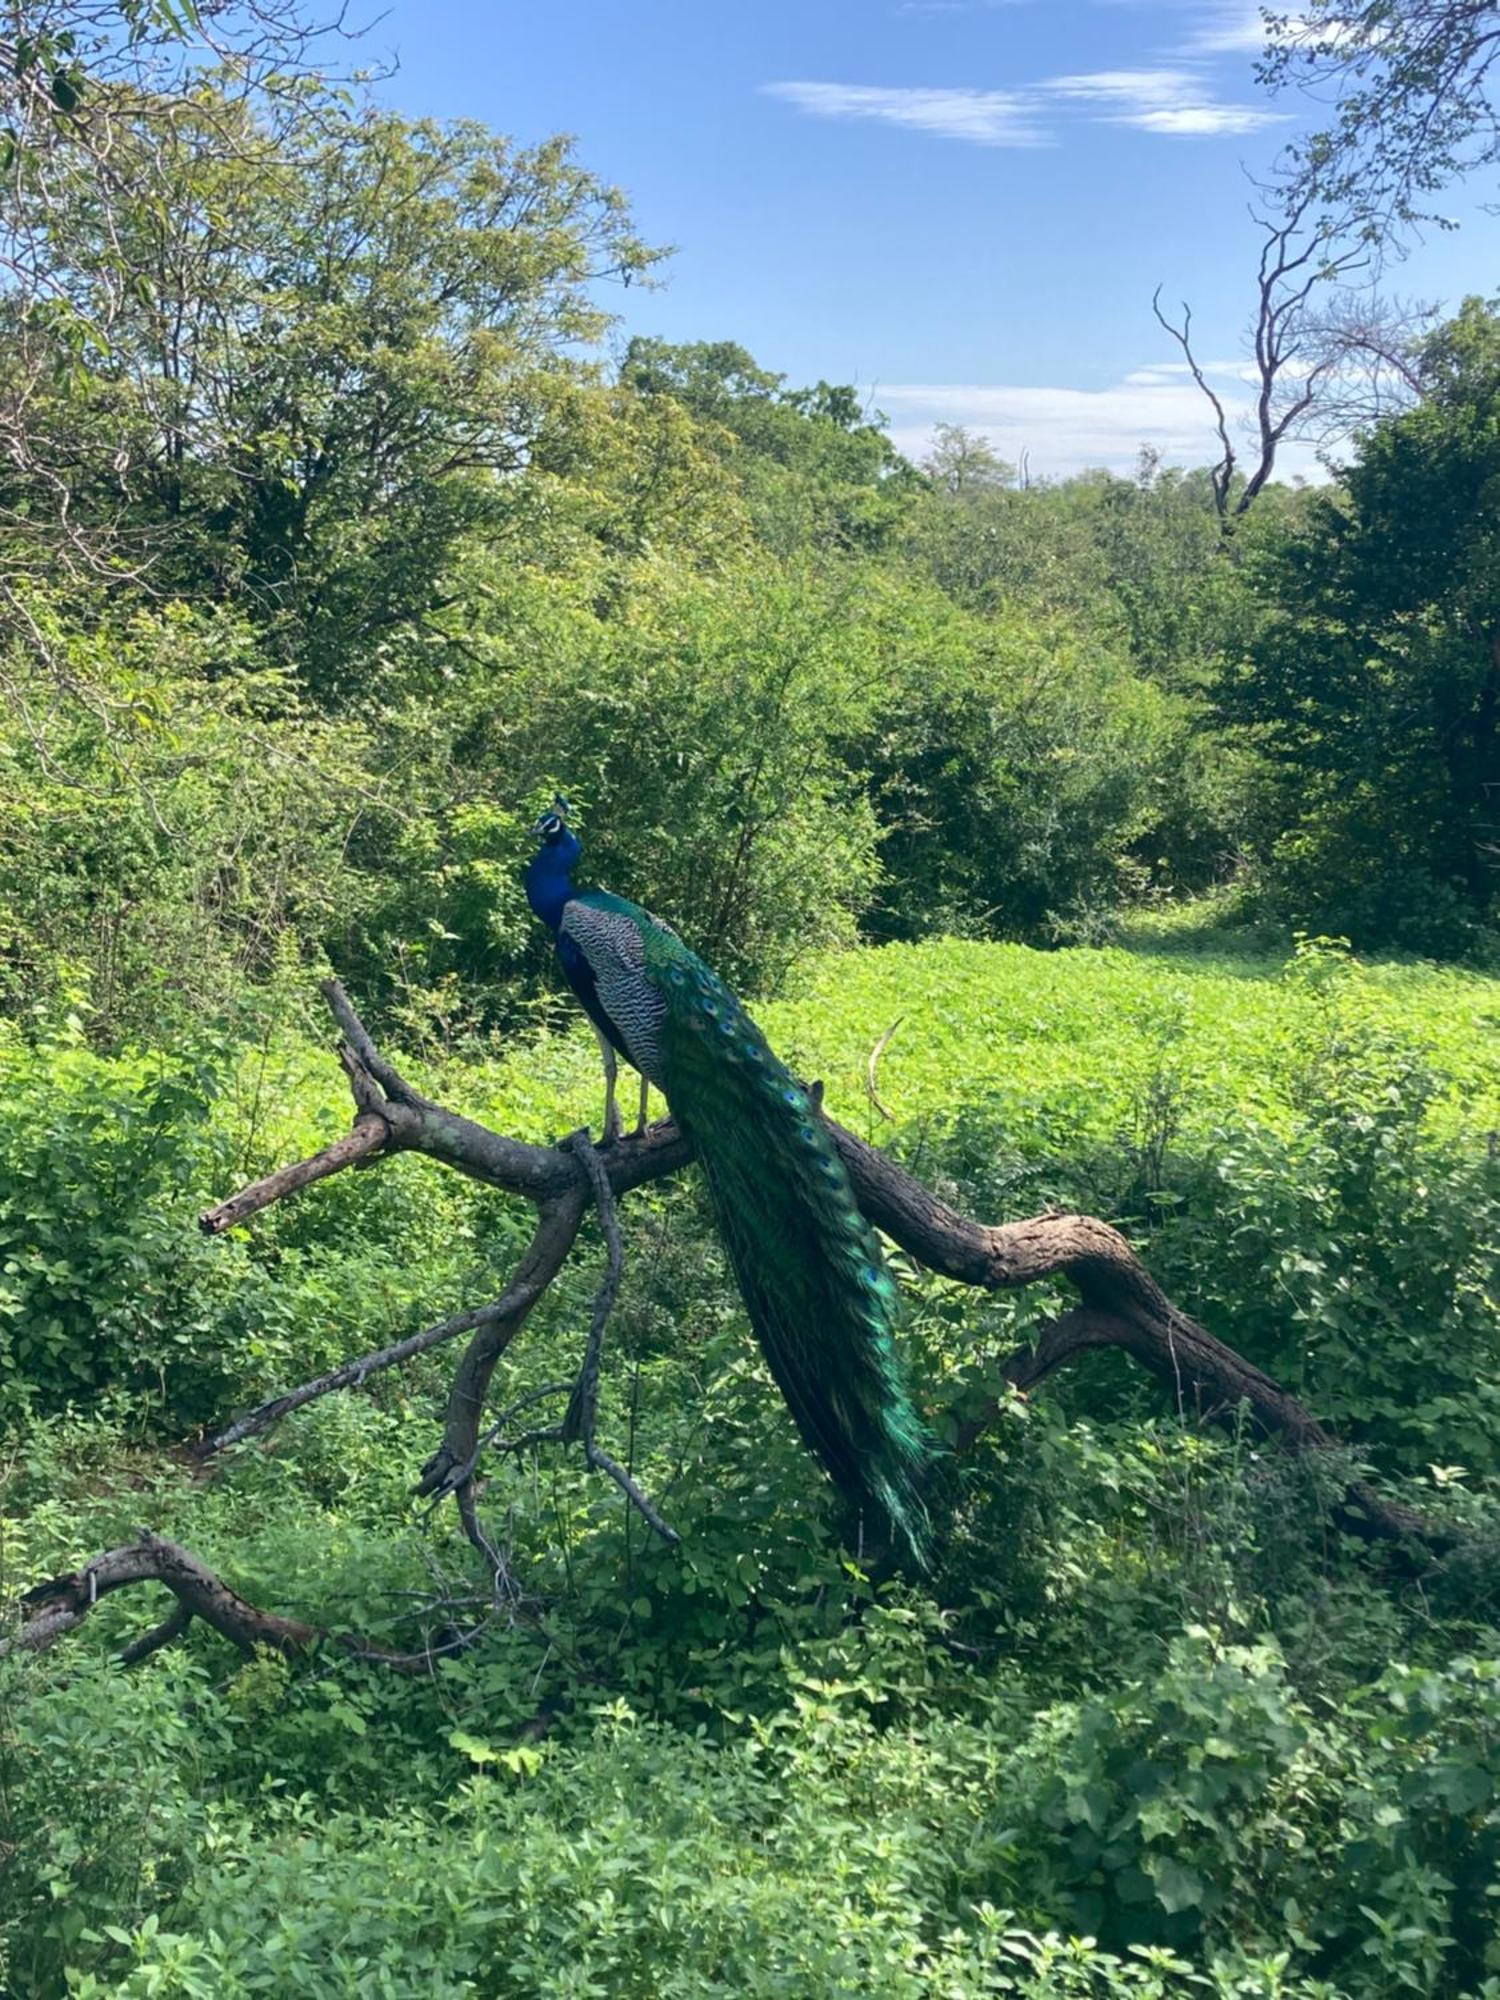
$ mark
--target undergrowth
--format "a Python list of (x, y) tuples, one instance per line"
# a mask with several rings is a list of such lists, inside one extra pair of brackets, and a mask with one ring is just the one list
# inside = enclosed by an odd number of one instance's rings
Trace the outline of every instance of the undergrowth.
[[(0, 1661), (0, 1985), (27, 2000), (59, 1995), (1221, 1995), (1306, 2000), (1500, 1994), (1500, 1604), (1496, 1600), (1500, 1405), (1494, 1349), (1500, 1179), (1487, 1133), (1497, 1090), (1494, 984), (1425, 967), (1358, 968), (1327, 946), (1282, 963), (942, 944), (839, 959), (766, 1023), (833, 1106), (979, 1215), (1072, 1203), (1124, 1222), (1179, 1300), (1336, 1424), (1348, 1459), (1302, 1466), (1249, 1431), (1185, 1422), (1117, 1356), (1096, 1357), (1003, 1414), (957, 1475), (945, 1560), (930, 1590), (872, 1583), (838, 1545), (835, 1507), (774, 1396), (691, 1179), (631, 1198), (626, 1287), (612, 1332), (600, 1437), (637, 1470), (684, 1538), (668, 1551), (567, 1455), (494, 1468), (481, 1505), (511, 1552), (521, 1600), (430, 1682), (401, 1680), (333, 1653), (243, 1661), (204, 1631), (127, 1673), (110, 1656), (162, 1614), (146, 1593), (121, 1593), (46, 1657)], [(208, 1418), (500, 1286), (527, 1213), (412, 1159), (331, 1182), (211, 1247), (192, 1235), (192, 1212), (239, 1177), (323, 1140), (347, 1119), (326, 1057), (296, 1045), (225, 1059), (100, 1059), (67, 1032), (4, 1050), (8, 1091), (31, 1115), (0, 1138), (1, 1595), (153, 1526), (186, 1542), (257, 1603), (404, 1646), (470, 1615), (477, 1579), (462, 1537), (411, 1500), (445, 1390), (445, 1353), (309, 1408), (205, 1477), (170, 1448)], [(963, 1418), (1056, 1297), (982, 1298), (900, 1262), (913, 1364), (939, 1425)], [(503, 1128), (542, 1138), (597, 1113), (583, 1039), (556, 1038), (432, 1078), (448, 1098)], [(1331, 1528), (1325, 1501), (1353, 1464), (1467, 1536), (1458, 1556), (1419, 1580)], [(572, 1366), (601, 1251), (590, 1233), (514, 1354), (514, 1393)], [(877, 1080), (894, 1128), (862, 1096), (868, 1049), (904, 1013)]]

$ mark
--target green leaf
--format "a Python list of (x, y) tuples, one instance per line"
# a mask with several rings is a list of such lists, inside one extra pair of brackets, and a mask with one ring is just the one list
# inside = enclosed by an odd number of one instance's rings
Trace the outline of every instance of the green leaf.
[(1204, 1883), (1196, 1871), (1170, 1856), (1153, 1857), (1149, 1859), (1150, 1870), (1155, 1882), (1158, 1901), (1169, 1914), (1177, 1914), (1187, 1909), (1202, 1906), (1204, 1898)]
[(448, 1740), (451, 1746), (480, 1766), (503, 1761), (505, 1754), (491, 1745), (463, 1730), (455, 1729), (448, 1733)]

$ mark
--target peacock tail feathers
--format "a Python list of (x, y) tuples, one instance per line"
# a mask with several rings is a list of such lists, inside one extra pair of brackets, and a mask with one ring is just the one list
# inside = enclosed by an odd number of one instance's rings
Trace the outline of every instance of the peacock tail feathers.
[(691, 1135), (706, 1174), (717, 1218), (753, 1327), (802, 1435), (844, 1494), (902, 1543), (921, 1567), (929, 1561), (931, 1528), (921, 1491), (934, 1464), (934, 1448), (910, 1396), (896, 1343), (900, 1294), (857, 1202), (841, 1157), (806, 1092), (774, 1053), (730, 989), (665, 926), (611, 897), (613, 911), (637, 921), (643, 976), (656, 1001), (647, 1056), (674, 1115)]

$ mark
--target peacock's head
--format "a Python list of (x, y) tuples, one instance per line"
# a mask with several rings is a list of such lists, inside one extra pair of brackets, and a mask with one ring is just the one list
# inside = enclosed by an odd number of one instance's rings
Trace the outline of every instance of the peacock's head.
[(571, 866), (581, 852), (581, 846), (569, 823), (570, 804), (561, 794), (555, 796), (552, 804), (538, 819), (533, 830), (540, 844), (540, 851)]

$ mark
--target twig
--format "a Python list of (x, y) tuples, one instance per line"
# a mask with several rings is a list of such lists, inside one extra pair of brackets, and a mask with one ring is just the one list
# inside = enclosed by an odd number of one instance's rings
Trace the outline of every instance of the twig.
[(895, 1123), (894, 1115), (880, 1098), (877, 1085), (878, 1066), (905, 1017), (899, 1015), (874, 1045), (867, 1060), (866, 1079), (866, 1094), (873, 1108), (889, 1123)]
[(680, 1545), (680, 1536), (664, 1519), (632, 1475), (595, 1444), (589, 1444), (587, 1448), (588, 1461), (591, 1467), (601, 1470), (617, 1483), (651, 1528), (671, 1546)]
[(518, 1311), (524, 1295), (514, 1286), (493, 1304), (463, 1312), (424, 1330), (344, 1364), (292, 1390), (272, 1398), (191, 1448), (194, 1456), (205, 1459), (267, 1429), (293, 1411), (321, 1397), (348, 1387), (360, 1387), (370, 1376), (462, 1334), (502, 1323)]

